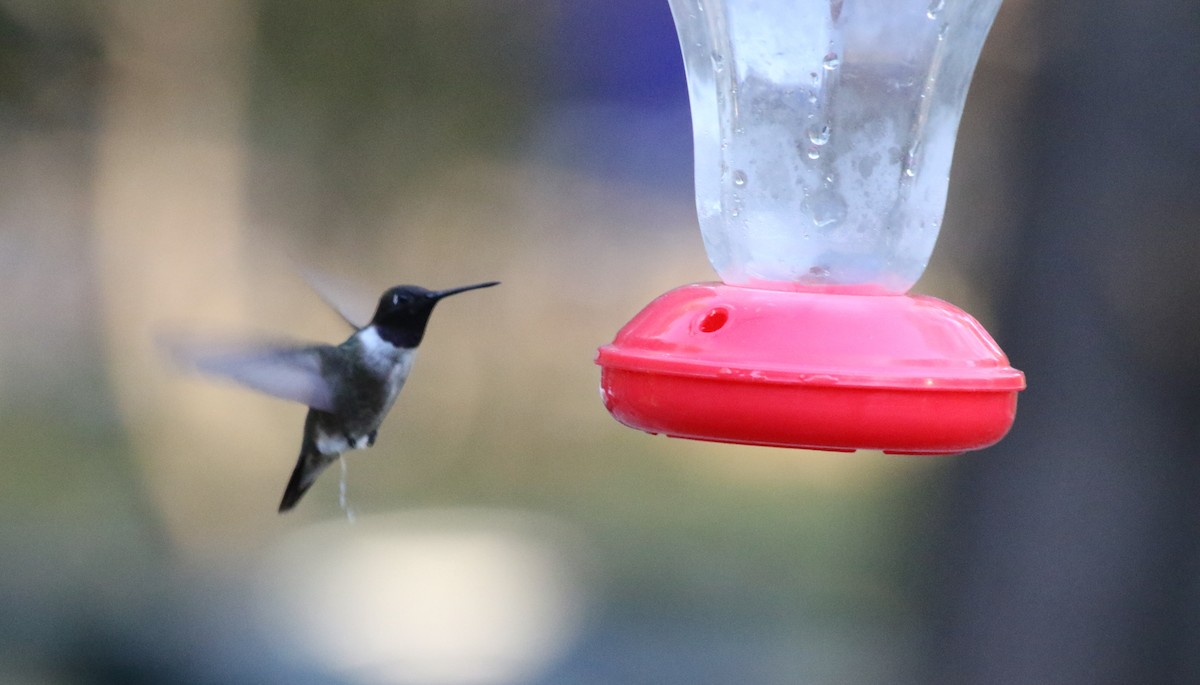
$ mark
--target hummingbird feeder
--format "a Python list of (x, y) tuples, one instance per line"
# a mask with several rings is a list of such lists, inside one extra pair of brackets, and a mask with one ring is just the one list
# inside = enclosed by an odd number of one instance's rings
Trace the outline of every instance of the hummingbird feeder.
[(632, 319), (598, 355), (604, 405), (621, 423), (652, 433), (712, 441), (845, 451), (871, 449), (910, 454), (946, 454), (984, 448), (1000, 440), (1011, 427), (1024, 379), (976, 319), (952, 305), (931, 297), (906, 294), (927, 266), (943, 217), (953, 149), (971, 75), (1001, 0), (670, 0), (685, 63), (693, 123), (697, 211), (707, 256), (723, 282), (687, 285), (663, 294)]

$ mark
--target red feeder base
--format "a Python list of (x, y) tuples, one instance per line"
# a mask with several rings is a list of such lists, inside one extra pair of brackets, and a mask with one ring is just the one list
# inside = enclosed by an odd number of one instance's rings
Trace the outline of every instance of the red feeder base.
[(620, 423), (651, 433), (722, 442), (845, 451), (872, 449), (909, 454), (949, 454), (988, 447), (1006, 435), (1015, 417), (1017, 392), (1025, 388), (1024, 374), (1008, 365), (1007, 358), (980, 324), (962, 310), (935, 298), (920, 296), (833, 294), (777, 291), (699, 283), (678, 288), (656, 299), (622, 329), (612, 344), (601, 347), (596, 362), (602, 367), (601, 388), (605, 406)]

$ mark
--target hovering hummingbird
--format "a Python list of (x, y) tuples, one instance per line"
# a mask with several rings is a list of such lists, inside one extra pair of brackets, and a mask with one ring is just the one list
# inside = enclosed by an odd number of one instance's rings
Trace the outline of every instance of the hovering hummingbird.
[(343, 313), (343, 317), (358, 329), (341, 345), (265, 346), (227, 350), (184, 350), (176, 347), (176, 353), (202, 372), (226, 377), (270, 395), (302, 403), (308, 406), (299, 456), (278, 508), (281, 513), (292, 509), (325, 468), (346, 451), (373, 446), (380, 424), (392, 407), (409, 374), (416, 349), (421, 342), (432, 310), (441, 299), (461, 292), (498, 285), (495, 281), (436, 291), (410, 285), (395, 286), (382, 294), (370, 324), (359, 328)]

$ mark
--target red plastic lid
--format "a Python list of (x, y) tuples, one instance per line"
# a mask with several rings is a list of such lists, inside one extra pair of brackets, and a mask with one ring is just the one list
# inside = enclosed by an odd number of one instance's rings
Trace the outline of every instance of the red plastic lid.
[(623, 423), (649, 432), (701, 439), (756, 444), (847, 450), (863, 448), (916, 453), (950, 453), (989, 446), (1005, 435), (1015, 416), (1016, 393), (1025, 387), (1024, 375), (1013, 367), (986, 331), (970, 315), (938, 299), (921, 296), (824, 294), (767, 290), (711, 284), (680, 287), (656, 299), (622, 329), (612, 344), (601, 347), (596, 362), (603, 367), (601, 383), (606, 407)]

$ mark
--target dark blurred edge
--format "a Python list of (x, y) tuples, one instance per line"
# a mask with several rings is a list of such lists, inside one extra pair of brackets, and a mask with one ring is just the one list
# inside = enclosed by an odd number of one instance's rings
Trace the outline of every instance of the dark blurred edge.
[(1021, 123), (1018, 194), (1013, 200), (1022, 211), (993, 289), (999, 322), (995, 332), (1016, 366), (1028, 373), (1029, 389), (1022, 394), (1015, 428), (997, 448), (958, 460), (930, 547), (934, 572), (928, 588), (935, 628), (928, 651), (928, 683), (1200, 683), (1200, 471), (1197, 464), (1200, 349), (1200, 138), (1200, 4), (1186, 0), (1150, 4), (1127, 0), (1118, 2), (1041, 4), (1036, 8), (1041, 63)]

